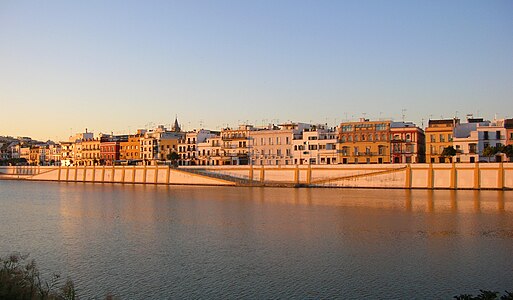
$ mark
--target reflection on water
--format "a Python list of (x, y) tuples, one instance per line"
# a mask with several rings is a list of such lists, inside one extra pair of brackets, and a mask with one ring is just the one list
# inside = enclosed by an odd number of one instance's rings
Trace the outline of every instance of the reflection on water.
[(157, 186), (66, 183), (0, 182), (0, 221), (0, 254), (6, 254), (12, 251), (30, 252), (45, 271), (60, 271), (74, 279), (83, 298), (98, 297), (110, 292), (127, 299), (172, 298), (450, 298), (457, 293), (476, 293), (479, 289), (510, 290), (513, 279), (511, 256), (513, 249), (513, 193), (509, 191), (310, 189)]

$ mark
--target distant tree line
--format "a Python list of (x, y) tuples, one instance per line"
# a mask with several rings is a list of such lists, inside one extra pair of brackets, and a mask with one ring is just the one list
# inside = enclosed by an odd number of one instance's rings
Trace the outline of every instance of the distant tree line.
[(0, 159), (0, 165), (3, 166), (24, 166), (29, 164), (25, 158), (10, 158), (8, 159)]

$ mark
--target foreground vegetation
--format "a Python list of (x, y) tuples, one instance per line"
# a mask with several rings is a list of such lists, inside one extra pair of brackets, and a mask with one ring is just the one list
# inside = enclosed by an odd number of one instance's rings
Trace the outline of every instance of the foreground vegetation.
[(505, 290), (505, 294), (499, 297), (499, 292), (496, 292), (484, 290), (480, 290), (480, 294), (476, 296), (465, 294), (454, 296), (455, 299), (460, 300), (513, 300), (513, 293), (506, 291)]
[(6, 258), (0, 258), (0, 299), (41, 299), (45, 300), (58, 299), (64, 299), (69, 300), (76, 299), (76, 294), (74, 285), (72, 281), (68, 279), (61, 288), (57, 286), (60, 278), (59, 274), (53, 274), (50, 281), (43, 280), (34, 260), (27, 261), (27, 256), (23, 256), (18, 254), (13, 254)]

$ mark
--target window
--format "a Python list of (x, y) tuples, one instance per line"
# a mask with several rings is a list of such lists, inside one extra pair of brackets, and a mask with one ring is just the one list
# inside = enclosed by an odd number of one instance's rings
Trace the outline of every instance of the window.
[(440, 142), (445, 142), (445, 136), (442, 134), (440, 134), (439, 137)]
[(484, 140), (488, 140), (489, 139), (488, 132), (489, 131), (484, 131)]
[(378, 149), (378, 154), (381, 155), (385, 155), (385, 147), (383, 146), (379, 146)]
[(500, 131), (496, 131), (496, 139), (500, 139), (501, 137)]
[(379, 131), (381, 131), (386, 130), (386, 126), (387, 128), (386, 124), (377, 124), (376, 126), (376, 130)]
[(353, 126), (351, 125), (343, 125), (342, 127), (342, 131), (345, 132), (351, 131), (353, 130)]
[(345, 145), (342, 149), (342, 155), (347, 156), (349, 151), (348, 152), (349, 148), (346, 146)]
[(434, 134), (432, 134), (431, 136), (430, 134), (430, 139), (431, 143), (437, 142), (436, 141), (436, 139)]

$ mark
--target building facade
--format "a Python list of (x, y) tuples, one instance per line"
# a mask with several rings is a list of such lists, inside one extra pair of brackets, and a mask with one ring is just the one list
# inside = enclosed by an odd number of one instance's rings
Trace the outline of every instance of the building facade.
[(391, 153), (391, 163), (425, 163), (425, 135), (423, 130), (411, 122), (392, 122), (390, 126), (391, 140), (390, 138), (391, 147), (390, 145)]
[(460, 120), (456, 118), (452, 119), (447, 119), (429, 120), (428, 126), (425, 131), (426, 139), (426, 161), (430, 163), (441, 163), (448, 162), (448, 159), (442, 155), (444, 149), (448, 147), (453, 146), (453, 141), (454, 129), (460, 122)]
[(257, 165), (290, 165), (294, 163), (293, 150), (293, 141), (301, 138), (303, 129), (309, 128), (309, 125), (302, 123), (289, 123), (276, 126), (272, 125), (267, 128), (255, 130), (249, 132), (250, 152), (250, 164)]
[(391, 163), (390, 140), (390, 127), (391, 121), (370, 121), (367, 119), (360, 119), (360, 122), (349, 122), (341, 123), (338, 129), (338, 151), (339, 155), (338, 162), (343, 164), (382, 163)]

